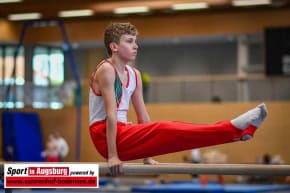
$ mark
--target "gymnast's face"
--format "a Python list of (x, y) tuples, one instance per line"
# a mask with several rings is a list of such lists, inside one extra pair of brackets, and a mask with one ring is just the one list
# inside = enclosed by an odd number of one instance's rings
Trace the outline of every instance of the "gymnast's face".
[(137, 42), (137, 37), (133, 35), (122, 35), (120, 39), (119, 43), (117, 46), (117, 51), (119, 55), (120, 58), (125, 61), (128, 62), (134, 61), (136, 59), (138, 47)]

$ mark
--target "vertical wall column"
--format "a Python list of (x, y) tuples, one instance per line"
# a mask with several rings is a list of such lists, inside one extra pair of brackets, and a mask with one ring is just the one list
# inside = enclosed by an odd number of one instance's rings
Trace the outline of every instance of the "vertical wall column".
[(249, 63), (248, 40), (247, 36), (245, 35), (239, 35), (237, 38), (237, 74), (238, 78), (237, 91), (238, 95), (237, 97), (238, 101), (249, 101), (249, 91), (247, 77), (247, 71)]

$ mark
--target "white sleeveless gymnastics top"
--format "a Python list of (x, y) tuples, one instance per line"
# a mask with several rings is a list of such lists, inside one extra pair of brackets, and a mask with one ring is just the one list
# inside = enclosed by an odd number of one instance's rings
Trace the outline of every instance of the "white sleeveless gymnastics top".
[[(117, 121), (127, 123), (127, 114), (129, 107), (131, 97), (137, 85), (137, 76), (136, 72), (134, 68), (128, 65), (125, 66), (125, 70), (127, 71), (127, 81), (126, 85), (123, 85), (113, 64), (106, 60), (103, 60), (97, 67), (95, 71), (93, 72), (92, 77), (101, 65), (110, 65), (110, 64), (114, 67), (115, 71), (115, 81), (114, 86), (115, 92), (115, 96), (117, 107)], [(102, 96), (101, 93), (97, 93), (94, 89), (92, 85), (92, 79), (90, 83), (89, 100), (89, 115), (90, 119), (89, 121), (90, 125), (94, 124), (96, 122), (106, 120), (106, 113), (104, 101)]]

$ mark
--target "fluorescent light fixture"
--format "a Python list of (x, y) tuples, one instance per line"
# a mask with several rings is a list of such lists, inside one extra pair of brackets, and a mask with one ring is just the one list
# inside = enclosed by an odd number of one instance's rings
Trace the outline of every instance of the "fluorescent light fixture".
[(15, 105), (16, 108), (24, 108), (24, 102), (16, 102)]
[(235, 6), (249, 6), (262, 5), (266, 5), (271, 4), (271, 0), (233, 0), (232, 5)]
[(59, 109), (63, 108), (64, 105), (62, 103), (58, 102), (51, 102), (50, 104), (50, 108), (53, 109)]
[(45, 102), (33, 102), (32, 105), (33, 108), (48, 108), (49, 107), (47, 103)]
[(22, 2), (22, 0), (0, 0), (0, 3), (15, 3)]
[(12, 102), (6, 102), (6, 108), (14, 108), (14, 103)]
[(194, 3), (188, 3), (176, 4), (172, 5), (172, 9), (175, 10), (185, 10), (200, 9), (204, 9), (208, 8), (208, 4), (205, 2), (198, 2)]
[(12, 21), (21, 20), (30, 20), (39, 19), (43, 16), (39, 13), (23, 13), (19, 14), (12, 14), (8, 15), (8, 19)]
[(141, 13), (145, 13), (149, 11), (149, 7), (145, 6), (139, 6), (135, 7), (122, 7), (114, 9), (113, 13), (114, 12), (116, 14), (126, 14)]
[(94, 14), (94, 11), (89, 9), (85, 9), (81, 10), (72, 10), (60, 11), (58, 14), (59, 17), (76, 17), (91, 16)]

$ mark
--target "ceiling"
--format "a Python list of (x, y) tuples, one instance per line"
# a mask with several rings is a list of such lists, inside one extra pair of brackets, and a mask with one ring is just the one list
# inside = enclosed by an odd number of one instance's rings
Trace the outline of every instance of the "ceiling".
[[(94, 14), (88, 17), (83, 17), (67, 18), (65, 19), (72, 20), (80, 20), (93, 18), (108, 17), (121, 17), (116, 15), (112, 12), (116, 8), (122, 7), (143, 6), (147, 6), (150, 8), (150, 12), (145, 14), (134, 14), (136, 15), (147, 16), (159, 14), (176, 14), (182, 12), (191, 12), (189, 11), (173, 11), (171, 8), (172, 4), (183, 3), (197, 2), (204, 1), (208, 3), (209, 7), (206, 11), (231, 11), (238, 10), (244, 8), (237, 8), (232, 5), (232, 0), (60, 0), (23, 0), (22, 2), (16, 3), (10, 3), (0, 4), (0, 18), (4, 18), (7, 19), (9, 14), (22, 13), (34, 12), (38, 12), (42, 14), (42, 19), (54, 19), (58, 18), (58, 12), (64, 10), (88, 9), (93, 10)], [(290, 3), (290, 0), (272, 0), (272, 5), (258, 6), (253, 8), (262, 8), (275, 9), (280, 8), (289, 7)], [(198, 11), (204, 11), (203, 9)]]

